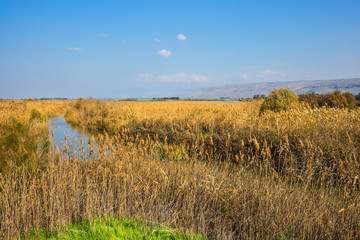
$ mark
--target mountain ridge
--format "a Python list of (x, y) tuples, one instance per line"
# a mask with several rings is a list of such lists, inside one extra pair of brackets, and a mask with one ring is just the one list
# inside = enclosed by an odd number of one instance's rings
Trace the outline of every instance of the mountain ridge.
[(296, 94), (301, 94), (305, 93), (309, 91), (314, 91), (317, 93), (325, 93), (332, 92), (335, 90), (340, 90), (343, 92), (350, 92), (354, 94), (360, 93), (360, 78), (349, 78), (345, 79), (321, 80), (299, 80), (295, 81), (273, 82), (244, 83), (223, 85), (203, 88), (192, 91), (185, 95), (189, 97), (198, 98), (217, 98), (221, 97), (242, 98), (246, 98), (253, 97), (254, 94), (267, 94), (273, 90), (277, 88), (287, 88), (293, 90)]

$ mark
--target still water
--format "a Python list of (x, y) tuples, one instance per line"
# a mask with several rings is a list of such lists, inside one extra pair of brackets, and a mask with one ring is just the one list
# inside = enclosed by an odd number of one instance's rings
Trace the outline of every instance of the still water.
[[(54, 147), (57, 145), (61, 151), (64, 149), (64, 145), (68, 147), (72, 154), (73, 149), (78, 149), (78, 150), (83, 148), (86, 153), (89, 151), (88, 144), (89, 139), (91, 136), (89, 133), (82, 130), (74, 127), (67, 123), (64, 118), (60, 117), (50, 119), (50, 123), (49, 130), (51, 134), (54, 143)], [(73, 148), (70, 147), (72, 144)], [(64, 139), (66, 135), (66, 140)]]

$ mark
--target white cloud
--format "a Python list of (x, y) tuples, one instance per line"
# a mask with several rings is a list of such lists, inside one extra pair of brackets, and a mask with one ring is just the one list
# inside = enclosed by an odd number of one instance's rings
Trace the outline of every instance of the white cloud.
[(164, 49), (159, 51), (158, 50), (157, 55), (159, 55), (163, 57), (170, 57), (172, 54), (170, 50), (169, 50)]
[(161, 81), (170, 82), (201, 82), (208, 81), (208, 78), (204, 76), (196, 74), (186, 75), (188, 74), (183, 73), (180, 73), (176, 74), (168, 76), (166, 75), (158, 76), (157, 79)]
[(276, 81), (283, 80), (288, 76), (284, 72), (272, 70), (265, 70), (256, 75), (259, 80), (264, 81)]
[(181, 33), (180, 35), (179, 33), (177, 37), (178, 39), (179, 40), (185, 41), (187, 39), (186, 36)]
[(284, 77), (288, 76), (284, 73), (279, 71), (270, 70), (266, 70), (261, 73), (261, 74), (265, 76), (278, 76)]
[(153, 80), (154, 80), (154, 76), (150, 74), (147, 74), (139, 73), (137, 78), (136, 80), (140, 82), (147, 82)]
[(243, 79), (246, 80), (248, 79), (248, 75), (247, 74), (243, 74), (239, 76)]
[(157, 38), (155, 38), (154, 41), (157, 42), (161, 42), (161, 40)]
[(205, 82), (210, 80), (206, 77), (201, 75), (195, 74), (191, 74), (179, 73), (171, 75), (168, 75), (154, 76), (150, 74), (146, 74), (140, 73), (137, 78), (137, 81), (147, 82), (150, 81), (169, 82)]
[(100, 33), (100, 36), (104, 37), (109, 36), (105, 33)]
[(75, 51), (84, 51), (84, 49), (77, 47), (71, 47), (69, 48), (68, 49), (68, 50)]

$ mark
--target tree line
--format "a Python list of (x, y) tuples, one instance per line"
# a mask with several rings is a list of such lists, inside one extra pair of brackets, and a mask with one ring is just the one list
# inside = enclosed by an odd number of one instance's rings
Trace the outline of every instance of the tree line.
[(304, 103), (313, 108), (317, 108), (324, 107), (357, 109), (360, 105), (360, 93), (357, 95), (353, 95), (352, 93), (348, 92), (343, 93), (339, 90), (335, 90), (331, 93), (319, 94), (314, 91), (310, 91), (304, 94), (298, 95), (289, 89), (276, 89), (269, 93), (268, 98), (267, 96), (261, 106), (260, 113), (268, 110), (276, 112), (285, 111), (289, 109), (294, 108), (300, 104), (298, 103)]

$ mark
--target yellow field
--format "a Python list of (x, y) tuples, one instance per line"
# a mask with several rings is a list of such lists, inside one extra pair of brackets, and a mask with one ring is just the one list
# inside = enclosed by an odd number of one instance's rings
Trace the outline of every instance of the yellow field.
[(360, 151), (360, 111), (351, 111), (347, 109), (324, 108), (314, 109), (303, 107), (280, 113), (268, 112), (259, 116), (261, 100), (247, 103), (195, 102), (177, 102), (133, 103), (109, 101), (81, 100), (64, 116), (68, 122), (94, 130), (116, 133), (120, 132), (123, 138), (149, 139), (182, 149), (182, 154), (190, 159), (200, 159), (210, 161), (226, 161), (235, 162), (245, 166), (253, 165), (271, 172), (276, 175), (281, 174), (294, 179), (330, 183), (352, 183), (360, 171), (359, 155)]
[[(346, 110), (326, 108), (314, 109), (303, 107), (280, 113), (267, 112), (259, 117), (261, 100), (244, 103), (196, 102), (179, 102), (135, 103), (112, 101), (79, 100), (72, 102), (48, 102), (0, 101), (0, 131), (1, 161), (6, 162), (0, 176), (0, 237), (18, 237), (35, 228), (51, 229), (84, 219), (104, 216), (127, 217), (164, 224), (176, 228), (204, 234), (213, 239), (289, 239), (293, 238), (316, 239), (355, 239), (360, 237), (360, 186), (358, 177), (360, 172), (360, 112), (356, 110)], [(73, 156), (61, 150), (53, 151), (42, 143), (48, 140), (44, 131), (44, 116), (55, 116), (65, 112), (67, 122), (104, 133), (95, 139), (97, 145), (90, 143), (91, 156), (84, 154)], [(31, 169), (22, 163), (27, 161), (26, 155), (17, 155), (33, 151), (30, 162), (41, 162), (41, 167)], [(4, 143), (13, 132), (18, 139), (11, 145)], [(14, 117), (22, 125), (11, 125)], [(26, 144), (25, 138), (34, 140)]]

